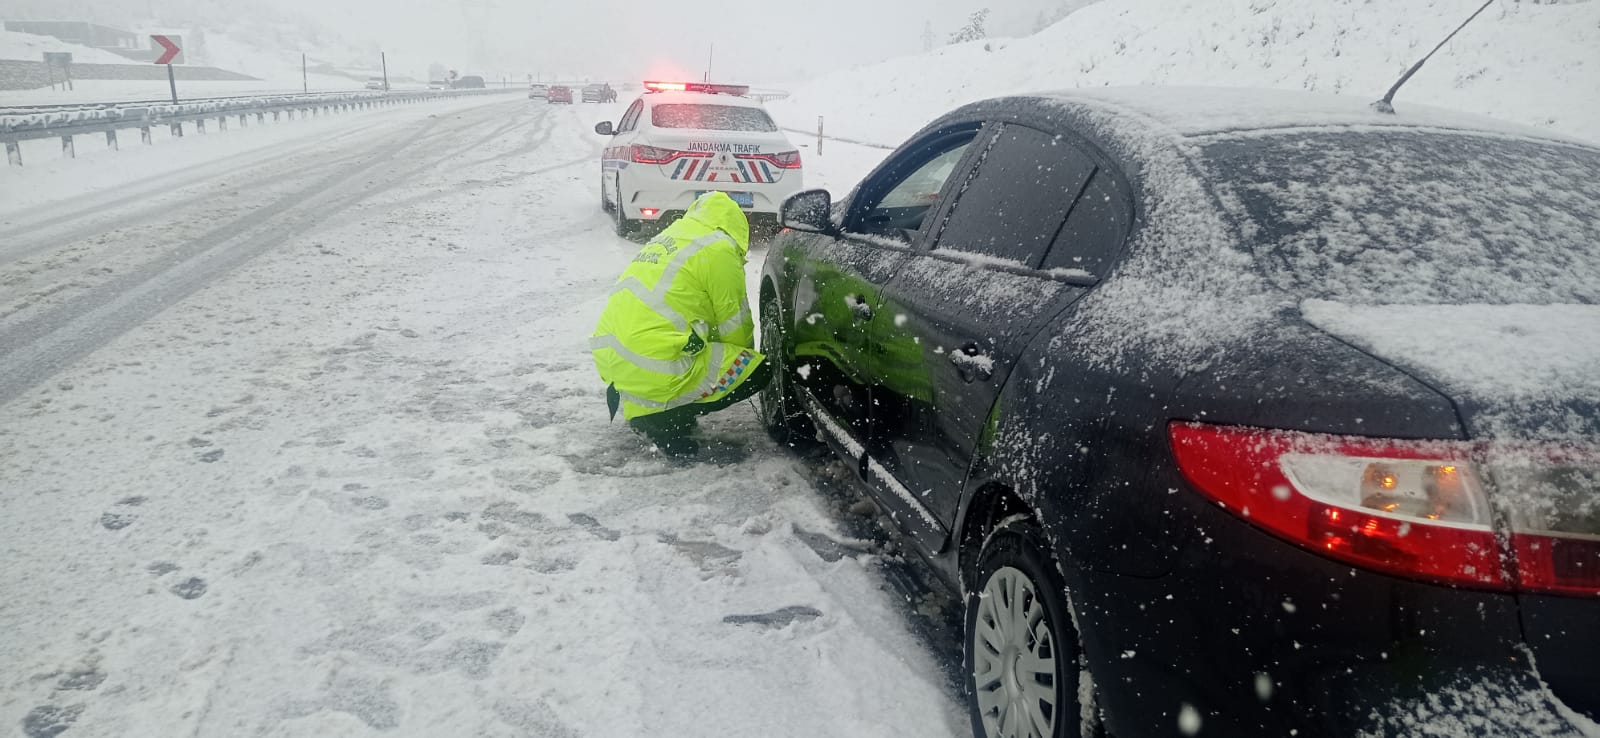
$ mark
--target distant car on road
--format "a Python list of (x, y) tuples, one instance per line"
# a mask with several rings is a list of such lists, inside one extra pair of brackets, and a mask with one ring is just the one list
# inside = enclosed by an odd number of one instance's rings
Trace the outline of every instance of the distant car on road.
[(573, 104), (573, 98), (572, 91), (569, 87), (556, 85), (549, 87), (547, 91), (547, 102), (551, 104)]
[(530, 84), (528, 95), (529, 99), (547, 99), (549, 86), (542, 84)]
[[(964, 686), (976, 736), (1398, 737), (1443, 733), (1479, 736), (1581, 736), (1600, 710), (1600, 370), (1600, 148), (1537, 130), (1415, 105), (1387, 115), (1351, 98), (1241, 89), (1125, 88), (977, 101), (928, 124), (837, 204), (821, 189), (788, 199), (759, 284), (762, 350), (774, 369), (760, 410), (780, 439), (822, 435), (907, 540), (966, 601)], [(635, 161), (667, 162), (679, 153), (633, 145)]]
[(430, 80), (428, 83), (428, 90), (442, 90), (450, 88), (450, 82), (443, 80)]
[(484, 89), (486, 86), (484, 80), (481, 76), (471, 75), (459, 77), (453, 84), (454, 89)]
[(591, 84), (585, 86), (582, 90), (582, 95), (581, 100), (585, 103), (595, 103), (614, 102), (617, 96), (615, 91), (607, 84)]
[(387, 89), (385, 79), (381, 76), (370, 76), (364, 85), (367, 90), (383, 90)]

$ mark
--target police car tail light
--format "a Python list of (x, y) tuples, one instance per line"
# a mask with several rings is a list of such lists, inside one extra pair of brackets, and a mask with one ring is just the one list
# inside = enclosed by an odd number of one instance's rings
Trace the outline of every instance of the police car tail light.
[(656, 92), (677, 91), (683, 91), (733, 95), (742, 96), (747, 94), (750, 88), (746, 85), (715, 84), (700, 82), (676, 82), (646, 81), (642, 84), (647, 90)]
[(633, 163), (650, 164), (668, 164), (683, 158), (704, 158), (712, 156), (707, 152), (690, 152), (663, 148), (645, 145), (633, 145), (632, 150), (632, 159)]
[(764, 161), (782, 169), (800, 169), (802, 165), (798, 150), (773, 154), (763, 154), (735, 155), (740, 159)]

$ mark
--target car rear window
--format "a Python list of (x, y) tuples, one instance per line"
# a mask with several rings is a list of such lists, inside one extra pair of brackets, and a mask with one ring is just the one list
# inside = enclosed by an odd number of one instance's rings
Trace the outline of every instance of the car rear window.
[(1271, 281), (1299, 296), (1363, 304), (1595, 304), (1600, 301), (1600, 176), (1600, 150), (1527, 139), (1413, 131), (1315, 133), (1229, 139), (1208, 146), (1205, 153), (1215, 172), (1223, 203), (1240, 202), (1251, 217), (1254, 258)]
[(652, 122), (655, 127), (662, 128), (761, 132), (774, 132), (779, 130), (765, 111), (758, 108), (704, 104), (663, 104), (652, 107)]

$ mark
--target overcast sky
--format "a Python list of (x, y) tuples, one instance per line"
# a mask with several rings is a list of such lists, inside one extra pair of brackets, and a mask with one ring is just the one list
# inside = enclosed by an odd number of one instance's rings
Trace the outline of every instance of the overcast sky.
[(992, 34), (1029, 32), (1039, 11), (1061, 5), (1063, 0), (808, 0), (789, 2), (766, 0), (492, 0), (276, 0), (280, 4), (334, 28), (354, 42), (381, 45), (395, 57), (429, 56), (467, 73), (520, 73), (617, 79), (674, 76), (700, 77), (713, 43), (712, 78), (728, 81), (774, 82), (810, 78), (835, 69), (921, 51), (925, 24), (930, 22), (941, 43), (976, 7), (993, 6)]

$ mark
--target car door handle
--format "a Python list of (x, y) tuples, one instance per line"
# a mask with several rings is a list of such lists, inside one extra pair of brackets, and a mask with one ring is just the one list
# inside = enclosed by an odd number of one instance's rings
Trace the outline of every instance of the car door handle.
[(856, 321), (869, 321), (873, 319), (875, 313), (863, 296), (853, 294), (850, 298), (850, 309)]
[(949, 359), (957, 368), (964, 382), (971, 383), (980, 380), (987, 381), (993, 378), (994, 371), (992, 358), (983, 352), (980, 346), (975, 342), (969, 342), (958, 350), (950, 352)]

